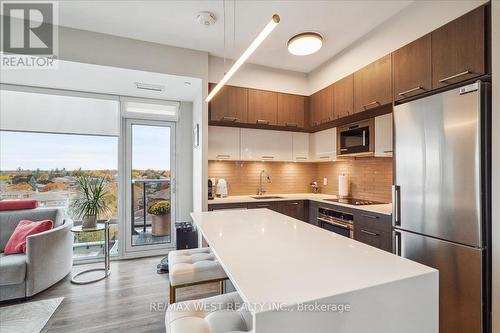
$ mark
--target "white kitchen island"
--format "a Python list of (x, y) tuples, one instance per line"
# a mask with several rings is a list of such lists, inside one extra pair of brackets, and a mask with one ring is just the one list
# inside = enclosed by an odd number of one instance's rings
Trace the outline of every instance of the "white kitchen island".
[(200, 235), (206, 240), (244, 301), (248, 303), (253, 315), (255, 333), (438, 333), (438, 271), (378, 249), (266, 209), (253, 209), (191, 213)]

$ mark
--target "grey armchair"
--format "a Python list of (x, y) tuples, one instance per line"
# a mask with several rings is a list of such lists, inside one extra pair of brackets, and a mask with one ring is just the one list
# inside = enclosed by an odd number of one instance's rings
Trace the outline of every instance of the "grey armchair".
[[(52, 208), (42, 208), (29, 210), (7, 211), (0, 212), (0, 259), (0, 301), (19, 298), (30, 297), (46, 289), (62, 279), (71, 272), (73, 248), (73, 237), (71, 231), (73, 224), (72, 220), (64, 217), (63, 210)], [(27, 237), (26, 254), (3, 255), (3, 250), (8, 240), (15, 229), (19, 221), (24, 220), (38, 221), (47, 219), (54, 221), (54, 229)]]

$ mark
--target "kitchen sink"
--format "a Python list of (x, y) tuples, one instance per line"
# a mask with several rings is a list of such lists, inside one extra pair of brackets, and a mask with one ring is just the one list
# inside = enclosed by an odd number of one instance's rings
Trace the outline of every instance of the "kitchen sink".
[(281, 199), (284, 197), (276, 196), (253, 196), (252, 198), (260, 200), (269, 199)]

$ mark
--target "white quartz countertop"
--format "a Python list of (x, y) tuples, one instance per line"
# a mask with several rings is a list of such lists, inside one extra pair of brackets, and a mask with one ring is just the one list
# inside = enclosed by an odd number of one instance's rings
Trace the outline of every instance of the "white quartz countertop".
[[(402, 280), (437, 273), (433, 269), (359, 242), (316, 227), (267, 209), (192, 212), (192, 217), (199, 230), (210, 246), (238, 291), (246, 302), (253, 304), (282, 304), (291, 305), (313, 301)], [(265, 312), (270, 309), (260, 308), (256, 312)]]
[(392, 203), (372, 205), (365, 205), (359, 206), (327, 201), (324, 199), (333, 199), (337, 197), (334, 195), (325, 194), (317, 193), (319, 194), (311, 193), (295, 193), (293, 194), (269, 194), (264, 196), (278, 196), (283, 198), (265, 199), (255, 199), (254, 196), (249, 195), (229, 196), (225, 198), (217, 198), (208, 201), (208, 204), (219, 204), (242, 203), (251, 202), (274, 201), (299, 200), (309, 200), (332, 205), (342, 206), (365, 211), (388, 215), (392, 214)]

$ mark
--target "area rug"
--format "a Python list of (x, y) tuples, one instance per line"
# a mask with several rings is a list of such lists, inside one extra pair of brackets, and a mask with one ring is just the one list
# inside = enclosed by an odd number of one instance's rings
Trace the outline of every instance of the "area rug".
[(0, 308), (0, 332), (19, 333), (40, 333), (51, 317), (64, 299), (65, 298), (54, 298), (40, 301), (23, 303)]

